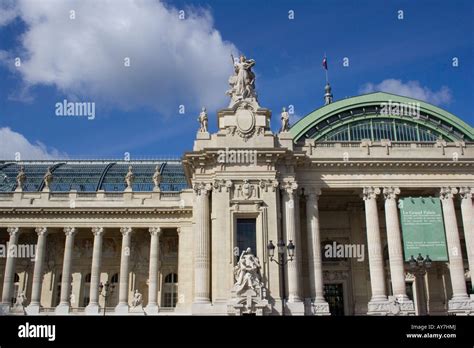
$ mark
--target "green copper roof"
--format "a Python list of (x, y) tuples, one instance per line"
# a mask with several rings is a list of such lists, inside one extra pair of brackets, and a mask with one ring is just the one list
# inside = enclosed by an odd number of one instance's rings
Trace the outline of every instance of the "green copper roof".
[[(319, 140), (324, 140), (325, 136), (356, 122), (362, 123), (366, 120), (370, 119), (375, 121), (391, 119), (396, 123), (410, 124), (415, 126), (425, 132), (430, 132), (447, 140), (453, 141), (457, 140), (474, 141), (474, 129), (454, 115), (440, 108), (422, 101), (415, 99), (382, 92), (377, 92), (369, 94), (343, 99), (317, 109), (298, 121), (290, 130), (295, 142), (308, 138)], [(400, 115), (384, 115), (380, 113), (383, 103), (388, 103), (389, 101), (402, 104), (415, 103), (419, 103), (420, 117), (416, 118), (412, 116)]]
[(134, 176), (132, 187), (133, 191), (142, 192), (152, 191), (154, 186), (153, 176), (157, 165), (160, 169), (161, 177), (160, 190), (165, 191), (178, 191), (188, 188), (188, 186), (181, 161), (172, 161), (150, 160), (148, 161), (26, 161), (16, 162), (0, 161), (0, 192), (10, 192), (15, 190), (17, 185), (16, 178), (21, 166), (24, 166), (26, 178), (23, 190), (27, 192), (34, 192), (41, 191), (44, 186), (43, 178), (49, 166), (53, 175), (53, 180), (50, 188), (52, 192), (68, 192), (73, 189), (82, 192), (95, 192), (99, 190), (122, 192), (126, 187), (124, 179), (130, 165)]

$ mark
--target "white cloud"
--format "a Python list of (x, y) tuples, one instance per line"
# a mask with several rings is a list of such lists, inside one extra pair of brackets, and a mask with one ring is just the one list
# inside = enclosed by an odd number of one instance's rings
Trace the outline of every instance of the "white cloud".
[(8, 24), (18, 16), (18, 12), (14, 0), (2, 0), (0, 3), (0, 26), (2, 26)]
[(447, 86), (442, 86), (438, 91), (434, 91), (425, 86), (421, 86), (419, 81), (408, 81), (405, 83), (397, 79), (387, 79), (377, 84), (371, 83), (367, 83), (361, 87), (359, 92), (364, 94), (379, 91), (410, 97), (422, 100), (435, 105), (448, 104), (451, 102), (452, 98), (451, 90)]
[[(64, 154), (60, 154), (56, 149), (49, 149), (43, 144), (41, 142), (31, 143), (21, 134), (14, 131), (7, 127), (2, 127), (0, 130), (0, 160), (42, 160), (68, 157)], [(16, 158), (18, 154), (21, 158)]]
[[(189, 109), (205, 105), (210, 109), (224, 106), (228, 77), (232, 72), (230, 52), (239, 52), (232, 43), (225, 42), (218, 31), (214, 29), (211, 14), (205, 10), (184, 8), (185, 20), (179, 18), (180, 10), (156, 1), (146, 0), (103, 0), (99, 1), (61, 0), (38, 1), (34, 0), (18, 0), (14, 11), (26, 25), (26, 32), (20, 37), (21, 47), (18, 51), (9, 52), (8, 63), (11, 67), (13, 57), (20, 56), (22, 60), (22, 67), (18, 70), (27, 86), (42, 84), (55, 86), (70, 97), (120, 107), (126, 109), (145, 106), (167, 114), (177, 113), (180, 103)], [(125, 58), (130, 58), (130, 67), (124, 67)], [(70, 19), (72, 10), (76, 19)]]

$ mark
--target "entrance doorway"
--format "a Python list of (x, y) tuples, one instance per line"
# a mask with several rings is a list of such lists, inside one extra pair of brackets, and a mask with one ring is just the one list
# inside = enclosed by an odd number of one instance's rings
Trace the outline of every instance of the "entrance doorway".
[(330, 312), (332, 316), (345, 316), (344, 309), (344, 302), (343, 283), (336, 283), (334, 284), (324, 284), (324, 296), (329, 305)]

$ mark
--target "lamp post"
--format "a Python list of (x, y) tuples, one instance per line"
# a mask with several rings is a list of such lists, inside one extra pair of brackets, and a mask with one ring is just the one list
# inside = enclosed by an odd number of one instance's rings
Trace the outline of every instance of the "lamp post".
[(410, 269), (415, 276), (415, 285), (417, 289), (417, 294), (419, 294), (420, 298), (418, 302), (420, 305), (419, 315), (427, 315), (425, 293), (425, 288), (423, 278), (432, 265), (432, 261), (427, 254), (425, 258), (419, 253), (418, 258), (417, 256), (416, 260), (412, 254), (409, 261), (409, 265)]
[(100, 295), (104, 297), (104, 309), (103, 314), (105, 317), (106, 312), (107, 302), (108, 298), (113, 294), (115, 288), (115, 284), (111, 284), (107, 281), (104, 285), (102, 282), (100, 282), (99, 287), (99, 291)]
[[(284, 303), (286, 295), (285, 292), (285, 267), (289, 261), (293, 261), (295, 250), (295, 246), (291, 239), (286, 247), (282, 239), (277, 243), (278, 251), (278, 260), (274, 259), (275, 253), (275, 246), (271, 239), (267, 246), (269, 260), (274, 262), (278, 265), (280, 269), (281, 279), (280, 284), (282, 296), (282, 315), (285, 315), (285, 303)], [(285, 257), (286, 252), (288, 255), (288, 257)]]

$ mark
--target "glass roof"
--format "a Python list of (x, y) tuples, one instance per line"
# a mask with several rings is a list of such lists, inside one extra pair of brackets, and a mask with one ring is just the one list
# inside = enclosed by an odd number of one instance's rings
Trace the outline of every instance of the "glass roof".
[(16, 188), (16, 177), (22, 164), (25, 170), (26, 178), (23, 190), (27, 192), (34, 192), (41, 191), (44, 185), (43, 177), (48, 167), (52, 167), (53, 180), (51, 186), (51, 192), (67, 192), (74, 189), (80, 192), (93, 192), (100, 190), (122, 192), (126, 186), (124, 179), (130, 165), (134, 176), (133, 191), (152, 191), (154, 186), (153, 177), (156, 166), (159, 166), (162, 176), (160, 187), (161, 191), (178, 191), (188, 188), (187, 182), (181, 161), (157, 161), (81, 161), (59, 162), (40, 161), (4, 162), (0, 161), (0, 192), (13, 192)]

